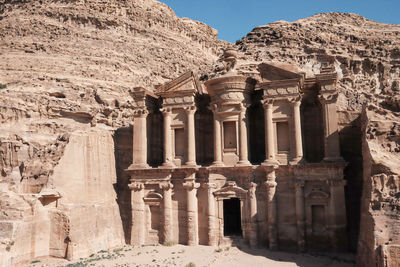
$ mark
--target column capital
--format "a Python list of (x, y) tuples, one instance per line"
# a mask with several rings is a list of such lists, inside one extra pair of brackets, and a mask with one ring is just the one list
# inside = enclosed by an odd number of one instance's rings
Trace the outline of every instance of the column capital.
[(263, 105), (264, 109), (272, 109), (274, 101), (274, 99), (268, 98), (262, 100), (261, 101)]
[(164, 181), (166, 182), (162, 182), (159, 184), (159, 188), (164, 191), (173, 189), (174, 185), (173, 187), (173, 184), (168, 181)]
[(299, 106), (301, 105), (301, 101), (302, 99), (301, 95), (300, 95), (293, 97), (289, 97), (288, 99), (289, 103), (290, 103), (294, 106)]
[(329, 179), (328, 181), (327, 179), (327, 183), (330, 187), (334, 187), (345, 186), (347, 183), (347, 181), (343, 179)]
[(208, 182), (209, 183), (204, 183), (200, 186), (203, 188), (211, 190), (216, 188), (217, 186), (217, 184), (216, 183), (212, 183)]
[(304, 188), (305, 184), (305, 180), (298, 179), (295, 181), (295, 185), (296, 189)]
[(338, 98), (338, 92), (334, 91), (329, 91), (327, 92), (321, 92), (321, 93), (318, 97), (321, 103), (323, 104), (327, 103), (326, 104), (336, 103), (336, 102)]
[(144, 189), (144, 183), (140, 182), (132, 182), (132, 183), (128, 185), (129, 189), (135, 191), (140, 191)]
[(164, 116), (169, 116), (172, 112), (172, 108), (168, 107), (164, 107), (160, 108), (160, 110)]
[(210, 104), (208, 108), (210, 110), (214, 113), (215, 116), (218, 112), (218, 108), (219, 109), (217, 104), (215, 103), (210, 103)]
[(253, 182), (250, 182), (248, 185), (248, 190), (250, 199), (252, 199), (256, 197), (255, 195), (257, 184)]
[(278, 184), (274, 181), (268, 181), (264, 182), (264, 184), (267, 188), (276, 187), (277, 185)]
[(200, 184), (193, 181), (186, 181), (188, 182), (184, 182), (183, 185), (184, 188), (189, 191), (196, 189), (198, 189), (200, 186)]
[(133, 111), (133, 116), (135, 117), (139, 117), (143, 118), (144, 117), (148, 117), (146, 116), (150, 113), (145, 109), (138, 109)]
[(191, 105), (193, 106), (185, 106), (184, 108), (185, 112), (189, 115), (189, 114), (193, 114), (195, 113), (197, 109), (195, 105)]

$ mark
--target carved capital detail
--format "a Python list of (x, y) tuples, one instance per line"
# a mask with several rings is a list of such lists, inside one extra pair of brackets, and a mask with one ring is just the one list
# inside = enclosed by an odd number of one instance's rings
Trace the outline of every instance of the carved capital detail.
[(265, 182), (264, 181), (264, 185), (268, 188), (272, 188), (277, 186), (277, 183), (275, 181), (271, 181), (269, 180)]
[(212, 183), (208, 182), (210, 183), (204, 183), (201, 185), (202, 187), (203, 188), (211, 190), (216, 188), (217, 187), (216, 183)]
[(274, 101), (274, 99), (267, 98), (262, 100), (261, 101), (263, 105), (264, 109), (272, 109)]
[(162, 182), (159, 184), (159, 188), (164, 191), (170, 190), (173, 189), (174, 185), (173, 187), (173, 184), (168, 181), (166, 182)]
[(144, 183), (138, 182), (132, 182), (132, 183), (128, 185), (128, 186), (130, 190), (139, 191), (144, 189)]
[(304, 188), (305, 184), (305, 181), (303, 180), (298, 179), (295, 181), (295, 185), (296, 189), (303, 188)]
[(188, 106), (184, 107), (184, 109), (189, 116), (189, 114), (193, 114), (195, 113), (197, 108), (196, 107), (195, 105), (191, 106)]
[(160, 110), (165, 118), (166, 115), (167, 116), (169, 116), (172, 112), (172, 108), (168, 107), (162, 107), (164, 108), (160, 108)]
[(327, 93), (322, 92), (318, 97), (321, 103), (324, 104), (336, 103), (336, 102), (338, 98), (338, 93), (336, 92), (325, 92)]
[(345, 186), (347, 182), (346, 180), (342, 179), (330, 179), (328, 180), (327, 181), (328, 185), (332, 187), (334, 187)]
[(289, 97), (288, 99), (289, 103), (290, 103), (294, 106), (299, 106), (301, 105), (301, 101), (302, 99), (301, 95), (300, 95), (293, 97)]
[(190, 191), (194, 189), (198, 189), (200, 186), (200, 184), (193, 181), (187, 181), (183, 183), (183, 187), (187, 190)]
[(146, 116), (150, 113), (145, 109), (138, 109), (133, 111), (133, 116), (136, 117), (148, 117)]

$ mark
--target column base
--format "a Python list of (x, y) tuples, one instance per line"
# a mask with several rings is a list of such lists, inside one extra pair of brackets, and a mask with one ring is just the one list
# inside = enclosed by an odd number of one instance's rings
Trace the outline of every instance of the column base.
[(130, 169), (146, 169), (151, 167), (146, 163), (133, 163), (127, 168)]
[(199, 166), (195, 163), (197, 162), (187, 162), (182, 166), (184, 167), (191, 168), (195, 168)]
[(238, 161), (235, 166), (251, 166), (252, 165), (248, 160), (246, 161)]
[(297, 157), (299, 158), (294, 158), (289, 161), (289, 165), (295, 165), (299, 164), (304, 163), (304, 158), (302, 157)]
[(214, 167), (221, 167), (225, 166), (223, 162), (221, 161), (214, 161), (211, 166)]
[(265, 161), (261, 163), (261, 165), (266, 166), (274, 166), (279, 165), (279, 162), (276, 160), (265, 160)]
[(158, 168), (174, 168), (176, 167), (174, 163), (172, 162), (165, 162)]
[(324, 157), (322, 161), (325, 162), (344, 162), (344, 159), (343, 158), (339, 156), (340, 157)]

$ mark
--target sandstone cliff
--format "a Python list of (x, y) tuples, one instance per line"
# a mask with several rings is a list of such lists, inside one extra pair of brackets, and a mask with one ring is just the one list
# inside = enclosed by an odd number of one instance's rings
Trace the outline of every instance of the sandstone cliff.
[(154, 0), (116, 1), (38, 1), (0, 0), (0, 166), (1, 170), (0, 225), (0, 265), (10, 265), (37, 257), (49, 255), (59, 257), (78, 258), (125, 242), (116, 191), (117, 187), (113, 131), (119, 127), (128, 126), (133, 121), (129, 90), (140, 85), (151, 89), (189, 69), (199, 72), (205, 71), (217, 57), (218, 48), (224, 43), (217, 40), (217, 32), (205, 24), (176, 16), (169, 7)]
[(400, 114), (389, 112), (383, 109), (373, 105), (369, 105), (363, 113), (362, 119), (363, 125), (363, 152), (364, 168), (363, 191), (361, 211), (361, 220), (360, 237), (358, 243), (358, 257), (357, 261), (360, 266), (400, 266), (400, 237), (399, 233), (400, 225), (400, 141)]
[[(40, 256), (77, 257), (87, 255), (97, 250), (123, 243), (128, 226), (123, 224), (124, 218), (130, 215), (123, 212), (124, 201), (129, 201), (126, 190), (127, 179), (121, 170), (129, 165), (131, 151), (126, 148), (130, 140), (128, 125), (132, 122), (132, 109), (129, 92), (133, 87), (142, 86), (150, 89), (188, 70), (199, 72), (203, 81), (221, 72), (220, 49), (228, 44), (217, 39), (217, 31), (204, 24), (176, 16), (170, 8), (154, 0), (110, 0), (106, 1), (84, 0), (0, 0), (0, 166), (1, 170), (0, 195), (0, 264), (8, 265)], [(318, 73), (321, 63), (331, 61), (339, 75), (341, 139), (342, 156), (350, 163), (346, 170), (349, 235), (354, 250), (357, 242), (361, 192), (363, 178), (360, 111), (363, 104), (369, 102), (394, 112), (400, 111), (399, 95), (400, 79), (400, 26), (375, 22), (353, 14), (327, 13), (292, 22), (281, 21), (258, 27), (236, 43), (240, 53), (239, 71), (256, 77), (258, 65), (263, 61), (294, 65), (307, 73)], [(376, 248), (370, 239), (364, 245), (368, 254)], [(364, 230), (370, 234), (377, 229), (369, 226)], [(376, 139), (377, 144), (385, 143), (389, 139)], [(393, 139), (392, 147), (399, 144), (399, 139)], [(367, 215), (370, 221), (375, 219), (375, 215)], [(104, 213), (114, 215), (104, 217)]]

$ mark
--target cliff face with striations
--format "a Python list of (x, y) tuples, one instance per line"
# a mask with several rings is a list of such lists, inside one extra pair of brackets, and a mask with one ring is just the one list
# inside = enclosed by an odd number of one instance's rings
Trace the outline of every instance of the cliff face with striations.
[(223, 42), (217, 40), (217, 32), (205, 24), (176, 16), (169, 7), (154, 0), (116, 1), (36, 1), (0, 0), (0, 166), (1, 170), (0, 195), (0, 265), (8, 266), (40, 256), (79, 258), (100, 250), (125, 243), (121, 213), (126, 197), (121, 193), (126, 185), (120, 181), (117, 185), (117, 174), (123, 173), (120, 169), (116, 170), (113, 133), (116, 128), (129, 126), (132, 121), (132, 109), (129, 91), (135, 87), (142, 86), (152, 89), (155, 85), (163, 83), (189, 69), (199, 72), (205, 71), (217, 57), (218, 49)]
[[(122, 170), (130, 164), (131, 150), (126, 148), (131, 142), (132, 107), (129, 92), (134, 87), (141, 86), (151, 89), (189, 70), (199, 73), (203, 81), (221, 73), (223, 67), (218, 59), (221, 49), (229, 44), (217, 39), (217, 32), (205, 24), (176, 16), (170, 8), (154, 0), (111, 0), (107, 1), (83, 0), (23, 0), (0, 0), (0, 209), (0, 264), (9, 265), (41, 256), (76, 258), (115, 245), (124, 243), (129, 227), (125, 206), (130, 201), (126, 176)], [(346, 196), (348, 216), (350, 247), (355, 252), (360, 224), (361, 190), (364, 182), (364, 199), (362, 213), (368, 224), (361, 227), (361, 233), (368, 233), (371, 238), (359, 242), (361, 259), (365, 259), (380, 246), (384, 249), (393, 247), (397, 241), (387, 241), (386, 236), (374, 239), (373, 234), (380, 230), (375, 227), (398, 215), (395, 211), (368, 209), (369, 205), (379, 201), (392, 203), (396, 198), (387, 201), (372, 193), (368, 178), (382, 175), (368, 169), (376, 163), (371, 159), (366, 162), (366, 145), (379, 147), (389, 140), (391, 149), (398, 147), (400, 141), (385, 133), (375, 140), (367, 139), (363, 145), (361, 141), (363, 130), (360, 115), (363, 104), (370, 103), (390, 114), (400, 112), (400, 26), (375, 22), (353, 14), (330, 13), (320, 14), (293, 22), (280, 21), (255, 28), (234, 45), (239, 49), (239, 72), (256, 77), (258, 65), (262, 62), (290, 64), (307, 73), (318, 73), (322, 62), (331, 61), (338, 74), (341, 154), (349, 164), (344, 174), (348, 182)], [(385, 178), (374, 179), (383, 181), (380, 190), (395, 196), (400, 190), (391, 184), (393, 172), (384, 167)], [(370, 153), (373, 160), (381, 151)], [(391, 157), (398, 158), (397, 151), (393, 150)]]

